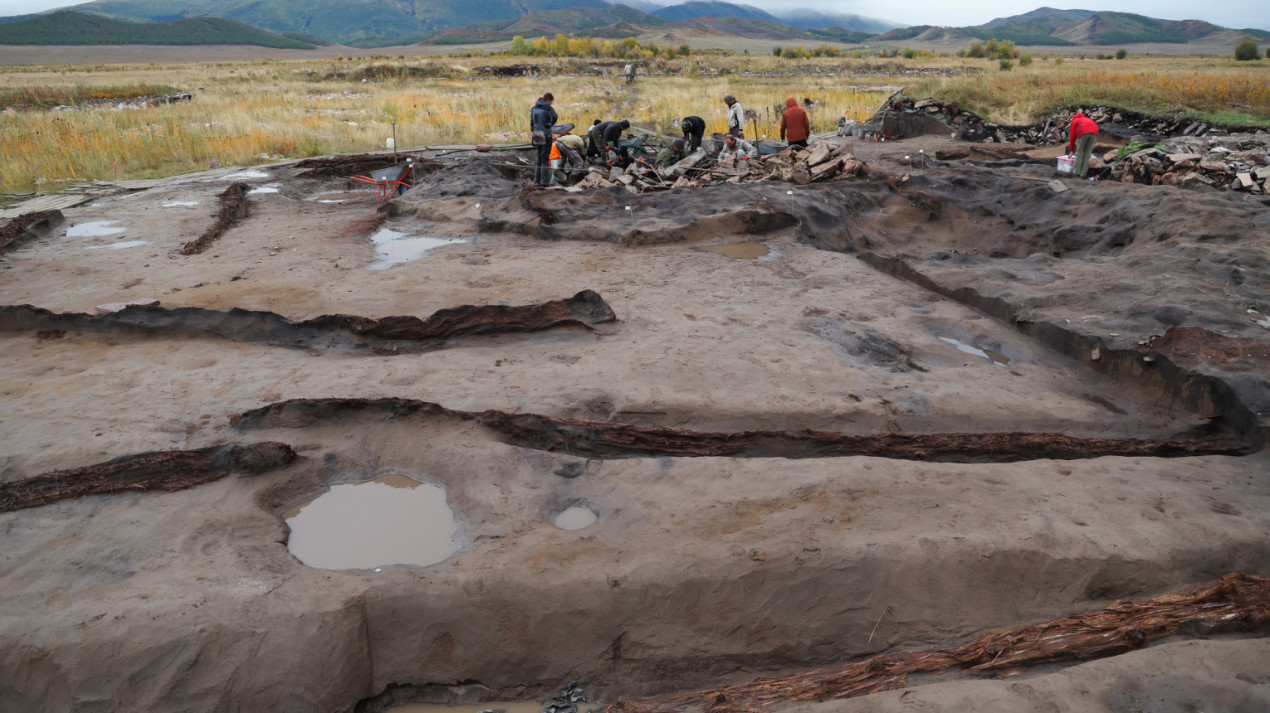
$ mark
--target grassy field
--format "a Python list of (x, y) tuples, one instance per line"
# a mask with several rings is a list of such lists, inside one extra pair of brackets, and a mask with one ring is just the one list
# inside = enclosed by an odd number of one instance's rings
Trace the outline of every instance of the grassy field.
[[(375, 66), (360, 60), (222, 62), (157, 65), (0, 68), (0, 82), (9, 96), (75, 97), (136, 96), (159, 84), (191, 92), (195, 101), (133, 110), (22, 110), (0, 114), (0, 193), (54, 191), (75, 182), (170, 175), (219, 165), (254, 164), (285, 158), (383, 148), (396, 120), (397, 146), (525, 141), (529, 106), (544, 91), (554, 92), (560, 118), (586, 127), (593, 119), (630, 117), (636, 127), (669, 134), (679, 116), (695, 113), (707, 119), (711, 132), (724, 129), (723, 93), (733, 93), (759, 114), (758, 133), (775, 139), (780, 107), (788, 96), (817, 99), (822, 105), (812, 112), (813, 130), (830, 130), (841, 116), (863, 119), (897, 86), (906, 86), (911, 95), (955, 99), (971, 110), (1010, 124), (1033, 121), (1059, 106), (1105, 103), (1148, 112), (1216, 117), (1228, 122), (1270, 126), (1270, 62), (1241, 63), (1220, 59), (1130, 58), (1122, 61), (1039, 57), (1029, 66), (1000, 71), (996, 62), (947, 58), (868, 60), (846, 59), (781, 60), (770, 55), (723, 55), (714, 52), (686, 60), (659, 61), (646, 69), (666, 76), (642, 76), (632, 88), (617, 78), (596, 75), (491, 79), (472, 71), (474, 67), (518, 61), (487, 58), (382, 60)], [(590, 63), (577, 60), (541, 60), (543, 74), (586, 72)], [(932, 78), (913, 69), (977, 67), (983, 72)], [(797, 76), (753, 76), (773, 72), (791, 73)]]

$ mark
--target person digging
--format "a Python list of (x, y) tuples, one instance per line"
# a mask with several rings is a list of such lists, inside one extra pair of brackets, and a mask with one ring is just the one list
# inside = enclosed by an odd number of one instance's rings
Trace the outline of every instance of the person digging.
[(1069, 154), (1074, 154), (1073, 176), (1084, 178), (1087, 174), (1091, 155), (1096, 144), (1099, 131), (1097, 124), (1083, 113), (1078, 112), (1073, 117), (1069, 131)]

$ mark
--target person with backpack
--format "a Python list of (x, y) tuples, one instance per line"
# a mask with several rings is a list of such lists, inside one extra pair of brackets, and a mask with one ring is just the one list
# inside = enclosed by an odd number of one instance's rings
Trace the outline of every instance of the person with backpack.
[(539, 186), (548, 186), (551, 180), (550, 155), (554, 143), (552, 133), (552, 128), (556, 123), (558, 116), (552, 106), (554, 99), (553, 93), (547, 92), (538, 99), (531, 110), (531, 142), (537, 151), (537, 161), (535, 169), (535, 184)]

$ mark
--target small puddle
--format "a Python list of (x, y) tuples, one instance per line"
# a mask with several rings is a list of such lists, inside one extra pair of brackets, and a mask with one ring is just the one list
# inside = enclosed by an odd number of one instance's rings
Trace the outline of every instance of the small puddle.
[(370, 238), (375, 245), (377, 260), (367, 267), (372, 270), (384, 270), (399, 264), (420, 259), (433, 249), (450, 244), (469, 242), (465, 238), (452, 238), (454, 239), (411, 236), (383, 227)]
[(115, 227), (119, 221), (92, 221), (74, 225), (67, 229), (67, 237), (102, 237), (125, 232), (127, 228), (119, 227)]
[(375, 193), (366, 191), (341, 191), (339, 192), (326, 192), (317, 194), (310, 199), (320, 203), (329, 204), (334, 204), (371, 199), (375, 197)]
[(249, 195), (258, 194), (264, 194), (279, 193), (280, 189), (280, 184), (272, 183), (252, 188), (248, 193)]
[(980, 357), (993, 363), (1004, 365), (1008, 365), (1012, 362), (1009, 357), (998, 351), (987, 349), (982, 349), (957, 339), (943, 336), (937, 336), (940, 340), (954, 347), (959, 351), (968, 354)]
[(368, 482), (333, 485), (325, 494), (283, 515), (291, 531), (287, 548), (305, 565), (323, 569), (365, 569), (397, 564), (427, 566), (446, 560), (461, 548), (455, 539), (458, 529), (442, 487), (419, 482), (404, 475), (389, 474)]
[[(478, 704), (462, 704), (454, 705), (423, 703), (409, 704), (388, 708), (386, 713), (543, 713), (549, 703), (519, 702), (487, 702)], [(603, 709), (602, 705), (591, 703), (577, 705), (578, 713), (598, 713)]]
[(189, 207), (196, 206), (200, 203), (197, 201), (170, 201), (160, 204), (164, 207)]
[(768, 255), (770, 251), (766, 244), (759, 242), (743, 242), (731, 244), (710, 246), (703, 246), (697, 249), (722, 255), (736, 259), (756, 259)]
[(149, 244), (149, 241), (141, 240), (132, 240), (103, 245), (88, 246), (84, 249), (90, 250), (111, 249), (125, 249)]
[(218, 177), (214, 177), (210, 180), (228, 180), (232, 181), (268, 178), (269, 174), (265, 172), (256, 170), (246, 170), (227, 175)]
[(556, 527), (565, 530), (582, 530), (597, 522), (597, 514), (588, 507), (575, 505), (564, 510), (554, 518), (553, 523)]

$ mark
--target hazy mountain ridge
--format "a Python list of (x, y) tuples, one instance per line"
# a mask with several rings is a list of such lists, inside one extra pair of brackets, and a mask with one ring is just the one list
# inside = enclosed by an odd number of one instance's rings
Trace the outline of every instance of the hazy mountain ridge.
[[(1227, 42), (1243, 34), (1265, 39), (1270, 33), (1259, 30), (1232, 30), (1199, 20), (1169, 21), (1130, 13), (1056, 9), (1047, 7), (969, 27), (916, 26), (892, 29), (894, 24), (872, 18), (789, 8), (771, 13), (749, 5), (710, 0), (695, 0), (665, 7), (642, 0), (467, 0), (459, 4), (448, 0), (97, 0), (70, 9), (128, 21), (132, 28), (111, 26), (100, 32), (81, 19), (63, 17), (63, 27), (44, 19), (67, 11), (0, 19), (0, 28), (35, 28), (32, 33), (9, 29), (10, 44), (128, 44), (130, 37), (169, 37), (165, 44), (193, 44), (172, 38), (211, 37), (206, 43), (230, 43), (220, 37), (250, 37), (245, 43), (284, 47), (306, 46), (331, 41), (362, 47), (388, 46), (426, 41), (444, 45), (504, 41), (518, 34), (527, 37), (565, 35), (621, 38), (669, 28), (695, 34), (816, 44), (821, 42), (953, 45), (995, 39), (1022, 45), (1116, 45), (1142, 43), (1184, 43), (1199, 40)], [(232, 20), (236, 25), (185, 25), (175, 31), (161, 28), (137, 29), (149, 23), (186, 21), (198, 18)]]
[(254, 45), (274, 48), (313, 49), (322, 42), (314, 43), (308, 38), (284, 36), (231, 20), (213, 17), (192, 18), (160, 23), (150, 22), (133, 22), (76, 12), (63, 11), (44, 15), (29, 16), (12, 22), (0, 23), (0, 44), (9, 45), (192, 45), (199, 44)]

